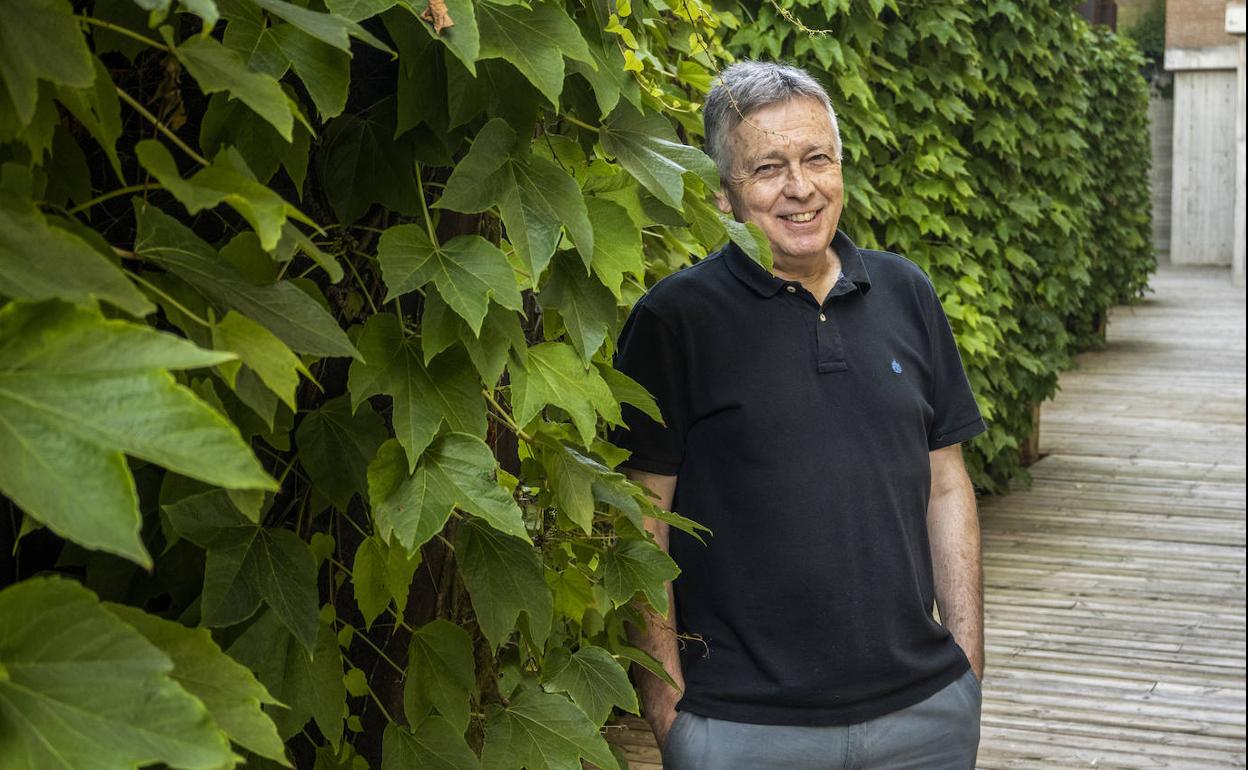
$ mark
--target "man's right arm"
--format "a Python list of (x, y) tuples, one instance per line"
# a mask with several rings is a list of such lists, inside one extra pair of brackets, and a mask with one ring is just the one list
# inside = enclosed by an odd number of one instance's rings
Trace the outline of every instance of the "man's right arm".
[[(676, 716), (675, 705), (680, 698), (684, 687), (675, 626), (675, 599), (671, 581), (666, 581), (669, 611), (666, 617), (658, 615), (649, 605), (639, 602), (635, 605), (646, 620), (646, 629), (640, 629), (631, 624), (627, 626), (630, 643), (655, 657), (681, 689), (677, 690), (645, 668), (638, 665), (638, 686), (644, 714), (661, 747)], [(664, 510), (671, 510), (678, 476), (661, 475), (630, 468), (622, 468), (625, 475), (635, 482), (648, 488), (657, 499), (654, 503)], [(669, 527), (667, 523), (647, 516), (644, 520), (645, 529), (652, 534), (660, 548), (668, 552)]]

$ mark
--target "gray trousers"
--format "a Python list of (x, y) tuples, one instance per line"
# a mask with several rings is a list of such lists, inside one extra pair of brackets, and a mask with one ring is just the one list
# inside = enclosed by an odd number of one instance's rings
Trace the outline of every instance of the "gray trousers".
[(904, 709), (863, 723), (841, 726), (810, 726), (764, 725), (720, 720), (680, 710), (662, 749), (663, 770), (974, 770), (979, 741), (982, 698), (980, 683), (969, 669), (963, 676), (925, 700)]

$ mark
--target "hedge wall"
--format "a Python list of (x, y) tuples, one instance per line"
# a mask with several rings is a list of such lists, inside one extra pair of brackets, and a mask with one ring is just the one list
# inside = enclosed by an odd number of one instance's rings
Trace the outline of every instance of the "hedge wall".
[(1031, 433), (1032, 408), (1055, 394), (1058, 373), (1069, 365), (1071, 353), (1094, 343), (1108, 307), (1142, 297), (1155, 262), (1151, 246), (1148, 174), (1147, 86), (1138, 73), (1142, 61), (1131, 44), (1102, 28), (1093, 29), (1066, 3), (1016, 1), (969, 4), (950, 0), (903, 5), (801, 1), (779, 6), (764, 4), (729, 40), (735, 54), (796, 61), (817, 72), (828, 86), (839, 114), (847, 151), (845, 228), (861, 243), (902, 253), (927, 270), (944, 302), (990, 430), (973, 442), (967, 460), (977, 486), (996, 492), (1021, 474), (1020, 445)]
[(651, 282), (733, 236), (767, 264), (757, 231), (723, 219), (708, 201), (716, 170), (698, 149), (700, 103), (722, 64), (739, 55), (791, 58), (828, 82), (846, 134), (847, 227), (860, 242), (901, 252), (929, 270), (946, 305), (992, 429), (967, 452), (977, 483), (995, 490), (1015, 476), (1032, 405), (1051, 395), (1072, 351), (1091, 342), (1108, 306), (1140, 296), (1150, 271), (1145, 92), (1132, 46), (1080, 22), (1068, 5), (1039, 2), (788, 2), (475, 0), (0, 0), (0, 483), (6, 540), (0, 554), (0, 768), (40, 768), (403, 767), (624, 767), (597, 730), (614, 708), (637, 712), (628, 663), (663, 672), (623, 631), (647, 603), (662, 611), (676, 567), (643, 531), (644, 514), (697, 534), (696, 523), (660, 510), (614, 469), (622, 453), (601, 438), (626, 401), (655, 412), (651, 398), (610, 366), (612, 342), (630, 306)]

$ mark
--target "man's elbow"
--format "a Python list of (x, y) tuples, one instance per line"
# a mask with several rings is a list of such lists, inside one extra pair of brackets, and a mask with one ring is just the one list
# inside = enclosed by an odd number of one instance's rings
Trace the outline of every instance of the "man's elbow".
[(629, 467), (625, 467), (620, 470), (631, 480), (648, 489), (655, 504), (664, 510), (670, 511), (673, 505), (678, 476), (672, 475), (662, 475)]

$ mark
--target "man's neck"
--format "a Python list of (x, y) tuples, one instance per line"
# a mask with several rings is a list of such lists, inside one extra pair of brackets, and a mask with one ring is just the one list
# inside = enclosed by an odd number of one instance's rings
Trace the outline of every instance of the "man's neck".
[(823, 254), (804, 257), (791, 257), (785, 258), (777, 257), (773, 265), (773, 274), (785, 280), (797, 280), (817, 297), (822, 296), (815, 289), (822, 289), (825, 294), (837, 280), (841, 271), (841, 260), (835, 248), (830, 244)]

